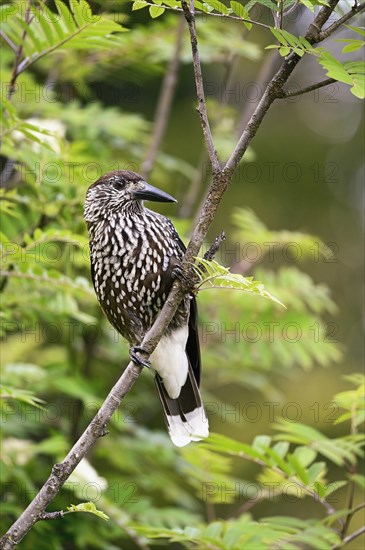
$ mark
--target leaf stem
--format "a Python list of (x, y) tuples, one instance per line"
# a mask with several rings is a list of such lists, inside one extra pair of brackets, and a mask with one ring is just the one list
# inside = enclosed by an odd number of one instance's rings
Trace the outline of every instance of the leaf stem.
[[(271, 26), (260, 22), (232, 15), (226, 14), (215, 13), (209, 12), (197, 11), (194, 16), (199, 16), (218, 17), (224, 19), (229, 19), (249, 23), (270, 30)], [(175, 12), (183, 12), (185, 9), (177, 8), (173, 8), (169, 6), (165, 5), (155, 4), (151, 2), (146, 2), (146, 5), (150, 6), (159, 7), (159, 8), (163, 7), (163, 9), (168, 10)]]

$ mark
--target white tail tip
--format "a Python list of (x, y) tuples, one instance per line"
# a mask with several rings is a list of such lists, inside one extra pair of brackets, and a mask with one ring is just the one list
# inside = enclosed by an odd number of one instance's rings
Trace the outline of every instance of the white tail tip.
[(191, 442), (200, 440), (208, 437), (209, 433), (209, 424), (203, 407), (200, 407), (189, 413), (185, 413), (186, 423), (179, 415), (168, 416), (169, 432), (170, 437), (174, 445), (178, 447), (182, 447), (187, 445)]

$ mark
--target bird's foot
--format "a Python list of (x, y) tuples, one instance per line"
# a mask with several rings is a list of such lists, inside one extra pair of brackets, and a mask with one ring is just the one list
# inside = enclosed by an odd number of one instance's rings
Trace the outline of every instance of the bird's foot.
[(182, 266), (175, 266), (175, 267), (172, 271), (171, 275), (173, 279), (177, 279), (180, 283), (183, 291), (186, 292), (191, 292), (191, 283), (181, 267)]
[(151, 363), (149, 359), (142, 359), (139, 355), (139, 353), (146, 354), (147, 356), (147, 353), (142, 347), (134, 346), (129, 349), (130, 360), (131, 358), (132, 362), (139, 366), (145, 366), (143, 367), (151, 368)]

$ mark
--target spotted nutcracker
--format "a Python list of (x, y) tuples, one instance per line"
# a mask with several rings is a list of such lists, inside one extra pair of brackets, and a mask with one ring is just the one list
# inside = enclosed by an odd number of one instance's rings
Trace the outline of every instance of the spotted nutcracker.
[[(143, 201), (176, 202), (174, 198), (144, 181), (142, 176), (131, 171), (117, 170), (103, 176), (90, 186), (86, 196), (84, 216), (89, 230), (92, 278), (97, 297), (103, 310), (113, 327), (129, 341), (132, 361), (143, 363), (137, 356), (138, 347), (148, 329), (152, 326), (168, 295), (185, 251), (185, 247), (169, 219), (145, 207)], [(197, 323), (197, 308), (194, 296), (187, 296), (182, 302), (164, 335), (150, 357), (151, 365), (155, 373), (155, 382), (163, 408), (169, 433), (173, 443), (179, 447), (208, 436), (208, 424), (199, 390), (201, 365)]]

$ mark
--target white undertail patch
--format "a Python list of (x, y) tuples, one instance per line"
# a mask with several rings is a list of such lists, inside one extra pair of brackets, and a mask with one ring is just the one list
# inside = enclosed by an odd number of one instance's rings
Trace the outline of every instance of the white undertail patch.
[(165, 388), (170, 398), (174, 399), (178, 398), (182, 387), (186, 382), (188, 370), (188, 360), (186, 354), (186, 344), (188, 336), (188, 326), (186, 325), (165, 336), (163, 336), (152, 354), (150, 358), (152, 367), (161, 377)]

